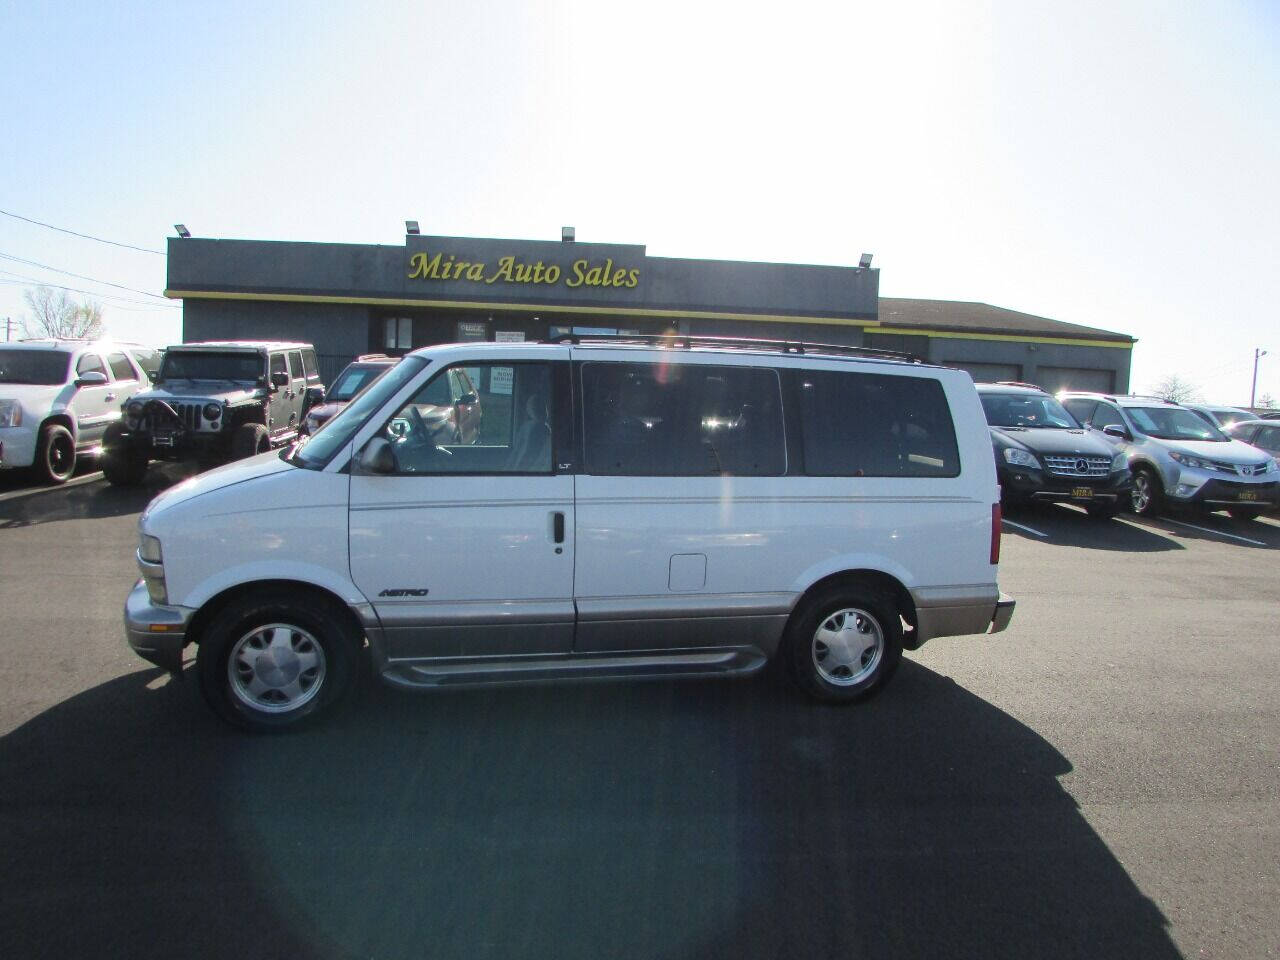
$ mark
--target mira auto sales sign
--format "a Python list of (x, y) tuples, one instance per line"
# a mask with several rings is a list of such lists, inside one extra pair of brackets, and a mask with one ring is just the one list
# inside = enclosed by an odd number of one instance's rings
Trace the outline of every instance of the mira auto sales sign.
[(411, 281), (447, 281), (467, 286), (496, 287), (509, 286), (561, 287), (571, 290), (634, 290), (640, 285), (643, 254), (624, 260), (614, 251), (598, 256), (581, 256), (582, 246), (571, 244), (567, 250), (556, 244), (538, 244), (537, 248), (525, 254), (511, 250), (495, 250), (491, 256), (481, 252), (465, 253), (433, 246), (409, 252), (407, 278)]

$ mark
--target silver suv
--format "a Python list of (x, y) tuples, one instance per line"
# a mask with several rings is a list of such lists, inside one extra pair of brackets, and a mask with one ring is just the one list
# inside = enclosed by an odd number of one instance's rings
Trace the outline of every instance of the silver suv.
[(1134, 481), (1131, 499), (1133, 512), (1149, 516), (1171, 507), (1187, 507), (1207, 512), (1225, 510), (1234, 518), (1254, 519), (1280, 501), (1280, 473), (1275, 459), (1247, 444), (1231, 438), (1187, 408), (1152, 397), (1066, 392), (1057, 395), (1065, 407), (1084, 425), (1098, 431), (1127, 457)]
[(105, 341), (39, 339), (0, 344), (0, 470), (31, 467), (45, 483), (64, 484), (75, 472), (78, 457), (98, 454), (106, 431), (121, 418), (120, 406), (147, 385), (156, 351), (133, 344)]

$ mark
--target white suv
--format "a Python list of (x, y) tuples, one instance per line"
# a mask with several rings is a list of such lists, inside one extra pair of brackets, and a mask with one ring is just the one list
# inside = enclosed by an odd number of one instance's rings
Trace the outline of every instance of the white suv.
[[(999, 493), (983, 409), (968, 374), (866, 351), (751, 341), (728, 344), (690, 338), (631, 338), (619, 341), (450, 345), (417, 350), (383, 375), (305, 443), (218, 469), (161, 494), (140, 518), (140, 580), (125, 603), (126, 638), (138, 654), (168, 670), (181, 671), (184, 645), (198, 643), (196, 669), (205, 698), (223, 718), (243, 726), (276, 729), (317, 714), (345, 693), (363, 655), (384, 681), (409, 688), (580, 678), (747, 674), (779, 655), (805, 691), (823, 701), (845, 702), (871, 695), (889, 679), (902, 653), (935, 636), (1004, 630), (1014, 605), (998, 591)], [(437, 384), (460, 369), (475, 386), (485, 414), (472, 438), (438, 430)]]
[(121, 418), (121, 404), (149, 384), (144, 368), (154, 351), (134, 345), (102, 341), (62, 340), (32, 340), (0, 344), (0, 469), (34, 467), (38, 475), (49, 483), (63, 483), (73, 475), (78, 455), (98, 453), (106, 427)]

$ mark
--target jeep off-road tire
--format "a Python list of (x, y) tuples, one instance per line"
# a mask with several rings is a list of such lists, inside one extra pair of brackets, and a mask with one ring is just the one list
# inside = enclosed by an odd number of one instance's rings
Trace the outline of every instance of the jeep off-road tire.
[(270, 450), (270, 438), (265, 425), (254, 423), (241, 424), (236, 428), (231, 441), (231, 458), (236, 461)]
[(77, 461), (75, 440), (69, 430), (57, 423), (45, 425), (41, 432), (34, 464), (37, 474), (42, 481), (53, 484), (64, 484), (74, 473)]
[(142, 483), (147, 472), (149, 459), (145, 451), (132, 445), (121, 437), (126, 431), (122, 424), (116, 423), (108, 427), (103, 437), (103, 451), (99, 465), (106, 479), (110, 484), (118, 486), (134, 486)]

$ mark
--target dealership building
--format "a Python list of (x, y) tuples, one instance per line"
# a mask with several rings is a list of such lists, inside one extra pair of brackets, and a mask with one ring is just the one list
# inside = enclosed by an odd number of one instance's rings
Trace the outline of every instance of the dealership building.
[(1067, 388), (1125, 392), (1128, 388), (1133, 337), (977, 303), (879, 297), (879, 270), (869, 266), (829, 266), (652, 257), (643, 245), (440, 237), (409, 234), (402, 246), (185, 238), (169, 240), (166, 296), (183, 300), (183, 340), (279, 339), (314, 343), (327, 382), (354, 356), (372, 352), (398, 354), (430, 344), (475, 340), (539, 340), (567, 333), (664, 333), (811, 341), (905, 351), (930, 362), (967, 369), (977, 380), (1019, 380), (1037, 383), (1052, 391)]

